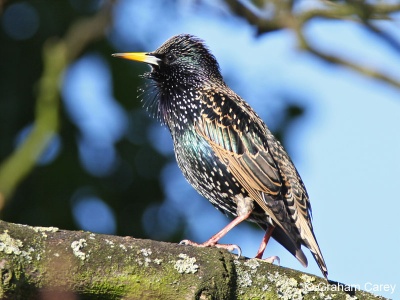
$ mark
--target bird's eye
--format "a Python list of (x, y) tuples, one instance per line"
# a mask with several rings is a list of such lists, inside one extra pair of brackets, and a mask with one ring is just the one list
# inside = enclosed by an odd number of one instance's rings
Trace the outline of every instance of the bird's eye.
[(175, 61), (176, 57), (177, 56), (173, 53), (168, 53), (168, 55), (167, 53), (165, 57), (166, 61), (166, 62), (170, 63), (174, 61)]

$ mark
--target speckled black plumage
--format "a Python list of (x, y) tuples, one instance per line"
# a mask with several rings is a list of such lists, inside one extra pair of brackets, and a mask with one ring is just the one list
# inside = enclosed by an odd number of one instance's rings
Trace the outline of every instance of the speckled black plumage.
[(301, 244), (310, 249), (325, 277), (327, 276), (327, 269), (313, 231), (311, 220), (311, 207), (305, 187), (295, 167), (284, 149), (271, 133), (265, 124), (247, 103), (226, 85), (221, 75), (217, 61), (200, 39), (190, 35), (182, 34), (171, 38), (155, 51), (146, 54), (154, 60), (150, 62), (151, 71), (144, 76), (154, 81), (156, 89), (156, 98), (150, 105), (155, 110), (163, 123), (167, 125), (172, 135), (177, 162), (184, 175), (193, 187), (219, 210), (229, 215), (238, 216), (243, 208), (251, 213), (247, 220), (257, 223), (264, 230), (271, 226), (275, 227), (271, 235), (306, 266), (308, 261), (301, 249)]

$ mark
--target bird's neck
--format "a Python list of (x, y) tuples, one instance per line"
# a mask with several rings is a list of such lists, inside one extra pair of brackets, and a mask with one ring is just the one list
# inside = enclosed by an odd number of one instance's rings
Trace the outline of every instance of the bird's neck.
[(159, 107), (160, 113), (163, 123), (169, 127), (172, 135), (178, 134), (192, 127), (195, 122), (200, 116), (201, 107), (200, 106), (200, 101), (201, 93), (199, 88), (194, 86), (176, 86), (175, 88), (161, 91)]
[(171, 77), (164, 81), (155, 80), (158, 91), (158, 114), (163, 123), (168, 126), (173, 136), (179, 134), (188, 130), (192, 130), (196, 121), (200, 118), (204, 104), (202, 100), (206, 93), (219, 90), (222, 86), (226, 88), (226, 85), (221, 77), (210, 80), (192, 80), (185, 80), (177, 82)]

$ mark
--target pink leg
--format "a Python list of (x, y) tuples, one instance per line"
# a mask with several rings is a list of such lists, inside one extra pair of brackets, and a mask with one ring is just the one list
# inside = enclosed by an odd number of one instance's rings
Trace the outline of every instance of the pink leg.
[(225, 227), (220, 231), (205, 242), (201, 244), (196, 243), (189, 240), (184, 240), (179, 243), (181, 244), (190, 245), (200, 247), (210, 247), (215, 246), (215, 247), (227, 249), (227, 250), (232, 251), (235, 249), (238, 251), (240, 257), (241, 253), (241, 250), (239, 246), (231, 244), (217, 244), (218, 241), (224, 236), (234, 227), (249, 217), (251, 213), (251, 211), (246, 214), (237, 217), (233, 220)]
[(255, 258), (262, 259), (262, 257), (268, 242), (272, 234), (275, 227), (271, 225), (269, 226), (268, 226), (267, 230), (264, 236), (260, 246), (256, 255)]

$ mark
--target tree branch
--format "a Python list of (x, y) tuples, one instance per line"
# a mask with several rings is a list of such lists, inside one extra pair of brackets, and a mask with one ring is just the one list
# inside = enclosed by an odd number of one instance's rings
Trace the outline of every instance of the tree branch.
[(307, 51), (326, 62), (347, 67), (359, 73), (375, 79), (386, 83), (400, 89), (400, 81), (399, 81), (376, 70), (363, 66), (357, 64), (334, 55), (328, 54), (321, 51), (314, 47), (307, 41), (302, 32), (299, 30), (296, 31), (301, 50), (302, 49)]
[(375, 25), (368, 21), (366, 21), (365, 24), (366, 28), (373, 34), (384, 42), (394, 50), (400, 54), (400, 43), (396, 38), (389, 34), (390, 33), (385, 32)]
[(361, 1), (346, 1), (341, 3), (326, 1), (321, 2), (323, 8), (308, 9), (300, 12), (294, 12), (293, 7), (289, 5), (284, 1), (266, 1), (273, 6), (273, 12), (268, 17), (255, 7), (251, 7), (239, 0), (225, 0), (233, 13), (245, 19), (252, 25), (256, 26), (259, 34), (267, 33), (283, 29), (289, 29), (295, 32), (300, 48), (327, 62), (349, 68), (361, 74), (378, 80), (400, 89), (400, 81), (380, 71), (359, 65), (355, 63), (322, 51), (312, 46), (306, 39), (303, 33), (303, 29), (307, 22), (316, 18), (342, 20), (351, 20), (357, 22), (363, 26), (368, 30), (379, 36), (383, 41), (391, 46), (394, 50), (399, 51), (400, 47), (400, 43), (391, 36), (371, 24), (371, 20), (386, 20), (390, 19), (390, 14), (396, 12), (400, 12), (400, 4), (373, 3), (372, 4)]
[(56, 297), (66, 299), (75, 299), (79, 296), (83, 296), (87, 299), (248, 299), (300, 299), (304, 297), (311, 299), (324, 299), (335, 296), (335, 299), (346, 299), (351, 293), (359, 299), (382, 299), (369, 293), (353, 290), (349, 287), (335, 282), (328, 284), (325, 279), (286, 268), (275, 266), (257, 259), (238, 258), (234, 255), (216, 248), (200, 248), (133, 238), (94, 234), (89, 232), (67, 231), (52, 227), (33, 227), (0, 221), (0, 299), (52, 299)]

